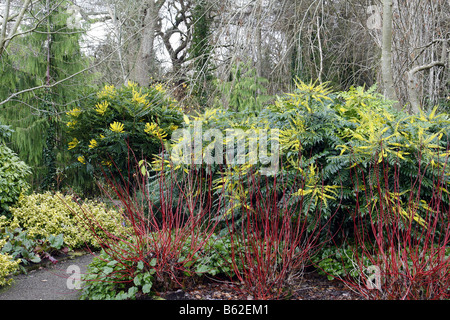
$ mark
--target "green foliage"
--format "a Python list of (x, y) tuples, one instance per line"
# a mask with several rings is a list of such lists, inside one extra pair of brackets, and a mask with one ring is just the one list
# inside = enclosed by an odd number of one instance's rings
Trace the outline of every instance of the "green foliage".
[(10, 126), (0, 124), (0, 143), (3, 140), (9, 139), (11, 135), (14, 131), (10, 128)]
[(6, 236), (7, 241), (2, 249), (3, 253), (7, 253), (11, 255), (14, 259), (20, 259), (24, 264), (28, 264), (31, 262), (35, 263), (39, 263), (42, 259), (35, 252), (34, 250), (37, 245), (36, 241), (28, 237), (27, 231), (23, 231), (21, 228), (17, 228), (13, 230), (7, 229), (3, 230), (3, 236)]
[[(339, 247), (335, 246), (330, 246), (323, 249), (311, 258), (311, 261), (321, 275), (326, 275), (329, 280), (332, 280), (336, 278), (344, 279), (347, 277), (352, 277), (356, 278), (361, 276), (361, 271), (359, 267), (357, 259), (354, 256), (357, 249), (348, 245)], [(370, 260), (367, 256), (363, 256), (364, 266), (370, 266), (371, 264)], [(361, 257), (361, 252), (359, 252), (359, 256)]]
[(192, 11), (193, 28), (191, 45), (189, 51), (189, 59), (193, 61), (195, 73), (193, 79), (194, 86), (193, 90), (193, 94), (196, 98), (198, 104), (202, 107), (206, 106), (208, 101), (208, 97), (211, 81), (212, 83), (212, 76), (209, 64), (209, 60), (211, 52), (211, 47), (209, 39), (210, 35), (210, 27), (211, 21), (207, 7), (207, 3), (203, 0), (197, 0)]
[[(351, 88), (345, 92), (334, 93), (325, 85), (296, 81), (296, 91), (278, 98), (275, 103), (263, 109), (258, 115), (227, 110), (209, 109), (193, 119), (202, 122), (203, 132), (212, 128), (220, 130), (223, 135), (222, 147), (226, 145), (226, 134), (228, 129), (241, 129), (245, 132), (275, 129), (279, 129), (280, 167), (277, 177), (283, 181), (292, 205), (300, 201), (304, 204), (299, 215), (309, 217), (308, 213), (320, 211), (323, 225), (328, 224), (328, 229), (323, 230), (325, 236), (328, 231), (335, 231), (342, 227), (343, 234), (350, 235), (352, 227), (351, 213), (359, 212), (363, 217), (377, 201), (382, 201), (396, 212), (406, 218), (409, 212), (414, 212), (414, 222), (423, 225), (420, 215), (425, 212), (436, 190), (442, 191), (444, 203), (448, 204), (448, 168), (446, 162), (449, 155), (447, 144), (450, 121), (447, 114), (437, 112), (436, 108), (426, 113), (411, 115), (397, 111), (380, 95), (376, 93), (376, 88)], [(234, 194), (235, 213), (250, 201), (245, 177), (251, 172), (257, 172), (263, 165), (246, 163), (228, 166), (226, 171), (213, 164), (209, 169), (217, 186), (217, 191)], [(369, 186), (379, 186), (386, 197), (380, 198), (376, 193), (370, 194)], [(411, 195), (418, 200), (419, 208), (412, 208), (408, 200)], [(412, 187), (417, 176), (421, 175), (421, 186), (419, 190)], [(246, 156), (249, 160), (249, 137), (245, 136)], [(193, 132), (193, 122), (187, 120), (183, 126)], [(203, 150), (209, 152), (211, 142), (203, 141)], [(234, 145), (236, 155), (237, 145), (236, 141)], [(185, 168), (182, 164), (175, 168)]]
[[(67, 25), (68, 17), (67, 8), (72, 4), (68, 1), (61, 1), (56, 4), (50, 1), (48, 5), (52, 8), (49, 12), (44, 1), (38, 1), (30, 9), (30, 13), (38, 22), (33, 32), (28, 32), (32, 25), (24, 24), (23, 35), (12, 40), (10, 47), (10, 55), (4, 54), (1, 61), (2, 73), (0, 89), (0, 100), (18, 91), (39, 86), (43, 84), (51, 85), (70, 76), (86, 67), (88, 62), (80, 50), (80, 42), (84, 30), (72, 29)], [(0, 120), (12, 127), (15, 131), (10, 138), (11, 147), (33, 170), (31, 180), (33, 188), (41, 187), (45, 190), (50, 190), (56, 186), (55, 182), (57, 169), (64, 166), (64, 159), (68, 151), (63, 144), (62, 129), (60, 114), (72, 107), (74, 103), (85, 90), (87, 82), (91, 76), (84, 75), (71, 78), (49, 89), (37, 90), (20, 95), (20, 99), (7, 103), (1, 107)]]
[(217, 86), (225, 98), (226, 102), (223, 106), (227, 109), (230, 108), (234, 111), (247, 111), (256, 114), (262, 110), (264, 102), (266, 102), (271, 98), (267, 95), (267, 90), (264, 86), (268, 83), (267, 79), (257, 76), (255, 69), (244, 63), (240, 63), (232, 68), (229, 79), (226, 81), (219, 81)]
[[(260, 122), (268, 121), (270, 128), (280, 128), (280, 142), (282, 153), (283, 170), (291, 175), (291, 188), (295, 195), (310, 206), (304, 208), (309, 211), (320, 205), (323, 219), (327, 220), (333, 213), (339, 222), (344, 218), (344, 230), (347, 234), (351, 228), (349, 213), (355, 212), (357, 198), (359, 214), (364, 215), (374, 202), (383, 200), (368, 196), (366, 187), (375, 185), (375, 178), (380, 178), (379, 184), (391, 198), (386, 201), (405, 206), (397, 212), (403, 215), (406, 209), (414, 180), (420, 172), (424, 174), (418, 198), (426, 203), (431, 200), (436, 189), (441, 186), (447, 191), (448, 177), (445, 170), (448, 155), (447, 138), (450, 121), (446, 114), (437, 114), (435, 109), (427, 114), (411, 115), (395, 111), (389, 102), (375, 92), (376, 88), (352, 88), (348, 91), (334, 94), (323, 85), (307, 84), (297, 81), (297, 90), (293, 93), (281, 98), (262, 113)], [(448, 204), (448, 196), (444, 194), (444, 202)], [(359, 178), (354, 174), (358, 170)], [(414, 220), (420, 221), (417, 215)], [(295, 180), (299, 175), (303, 178)]]
[(127, 86), (117, 88), (108, 85), (83, 107), (74, 109), (67, 113), (68, 117), (67, 125), (68, 133), (68, 149), (73, 151), (73, 155), (78, 161), (78, 166), (86, 166), (88, 173), (93, 173), (96, 166), (100, 165), (111, 170), (115, 173), (127, 173), (129, 164), (133, 165), (140, 159), (150, 159), (161, 151), (162, 144), (182, 122), (182, 114), (175, 105), (175, 101), (170, 98), (161, 85), (155, 85), (149, 88), (139, 88), (136, 84), (129, 82)]
[(49, 192), (40, 194), (33, 193), (27, 196), (21, 196), (15, 207), (11, 208), (13, 218), (10, 224), (12, 229), (19, 228), (26, 230), (28, 236), (32, 239), (40, 240), (47, 239), (50, 241), (52, 236), (64, 235), (64, 244), (73, 249), (83, 247), (87, 245), (95, 248), (99, 246), (98, 237), (103, 237), (107, 233), (118, 234), (123, 231), (121, 213), (114, 210), (107, 210), (104, 205), (96, 202), (87, 200), (80, 204), (74, 200), (71, 196), (65, 196), (60, 193), (52, 194)]
[(9, 215), (10, 207), (16, 203), (22, 193), (26, 191), (29, 186), (27, 180), (27, 178), (31, 172), (30, 168), (22, 161), (19, 158), (13, 151), (4, 144), (0, 142), (0, 216), (5, 215)]
[[(150, 296), (153, 285), (155, 270), (152, 268), (145, 268), (142, 261), (137, 262), (130, 259), (128, 261), (126, 256), (120, 261), (115, 260), (103, 249), (100, 254), (88, 265), (88, 272), (81, 278), (85, 283), (82, 289), (82, 294), (80, 299), (85, 300), (134, 300), (138, 291)], [(155, 260), (149, 262), (149, 266), (154, 266), (156, 262)], [(124, 244), (118, 243), (119, 246)]]
[(42, 261), (42, 259), (48, 259), (54, 262), (57, 260), (53, 256), (62, 252), (64, 242), (62, 233), (56, 236), (52, 235), (43, 239), (34, 239), (28, 236), (28, 232), (19, 228), (12, 230), (8, 228), (3, 228), (2, 232), (5, 241), (6, 241), (1, 251), (5, 254), (9, 255), (16, 260), (20, 260), (21, 264), (19, 266), (22, 270), (26, 272), (22, 265), (28, 265), (32, 263), (38, 263)]
[[(207, 274), (212, 276), (216, 276), (220, 275), (232, 278), (234, 275), (232, 260), (232, 245), (236, 247), (238, 244), (231, 242), (231, 238), (227, 236), (222, 237), (222, 236), (213, 235), (204, 243), (202, 250), (195, 255), (192, 266), (189, 267), (194, 270), (194, 272), (200, 276)], [(187, 239), (185, 246), (185, 250), (189, 250), (189, 245), (190, 239)]]

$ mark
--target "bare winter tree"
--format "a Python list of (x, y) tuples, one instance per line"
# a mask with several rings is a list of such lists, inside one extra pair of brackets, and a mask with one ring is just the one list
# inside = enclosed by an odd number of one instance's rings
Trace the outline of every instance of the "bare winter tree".
[[(449, 51), (450, 9), (448, 0), (425, 1), (421, 0), (278, 0), (201, 0), (211, 22), (209, 35), (205, 42), (210, 48), (207, 58), (207, 63), (215, 78), (225, 79), (229, 77), (232, 66), (241, 61), (249, 62), (259, 76), (268, 79), (267, 88), (272, 95), (290, 90), (293, 78), (298, 77), (305, 81), (329, 82), (335, 89), (344, 90), (353, 85), (363, 85), (370, 86), (377, 83), (388, 98), (399, 101), (399, 108), (407, 105), (411, 113), (443, 101), (449, 90)], [(70, 1), (78, 7), (83, 20), (92, 25), (102, 25), (103, 37), (89, 43), (88, 54), (94, 57), (94, 70), (103, 76), (99, 80), (117, 84), (132, 80), (144, 86), (149, 85), (152, 79), (190, 79), (194, 82), (199, 73), (194, 71), (195, 65), (191, 51), (195, 24), (192, 13), (198, 0), (140, 0), (134, 1), (104, 0)], [(29, 7), (39, 0), (5, 0), (0, 7), (0, 56), (8, 48), (12, 41), (24, 32), (33, 32), (33, 28), (21, 29), (22, 24), (40, 24), (29, 16)]]
[[(0, 19), (1, 17), (0, 48), (0, 57), (7, 48), (9, 44), (14, 38), (19, 36), (24, 33), (20, 29), (21, 24), (24, 22), (25, 15), (29, 9), (33, 2), (32, 0), (18, 1), (6, 0), (6, 2), (0, 9), (2, 9)], [(36, 27), (43, 20), (35, 22)], [(31, 29), (25, 32), (31, 32)]]
[(449, 70), (448, 43), (450, 39), (450, 3), (444, 0), (428, 1), (412, 0), (414, 1), (397, 1), (394, 13), (395, 30), (394, 34), (395, 52), (394, 67), (397, 73), (401, 76), (395, 84), (399, 89), (401, 102), (409, 102), (409, 110), (413, 113), (417, 113), (427, 105), (434, 105), (450, 91), (449, 82)]
[[(413, 0), (409, 1), (391, 0), (383, 0), (384, 5), (382, 10), (383, 24), (383, 34), (373, 32), (375, 43), (382, 43), (384, 56), (382, 60), (383, 82), (385, 89), (391, 91), (385, 96), (399, 101), (398, 108), (406, 106), (408, 111), (412, 113), (417, 113), (427, 107), (437, 105), (446, 98), (450, 90), (449, 75), (449, 55), (448, 42), (450, 38), (450, 3), (444, 0), (428, 1)], [(386, 28), (391, 25), (390, 44), (387, 38), (389, 32)], [(389, 51), (391, 55), (390, 76), (388, 69)], [(388, 22), (392, 18), (392, 25)], [(392, 75), (392, 81), (388, 80)]]

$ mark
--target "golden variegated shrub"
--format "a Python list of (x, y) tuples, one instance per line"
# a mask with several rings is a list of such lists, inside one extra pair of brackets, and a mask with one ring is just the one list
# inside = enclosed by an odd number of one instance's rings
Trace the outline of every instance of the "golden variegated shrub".
[(13, 218), (11, 224), (28, 231), (29, 237), (38, 239), (45, 238), (51, 235), (63, 234), (65, 244), (71, 248), (78, 248), (88, 246), (96, 247), (99, 243), (97, 237), (105, 235), (105, 232), (115, 234), (124, 232), (123, 223), (123, 219), (121, 213), (115, 210), (107, 209), (103, 204), (92, 201), (85, 201), (81, 203), (77, 203), (71, 196), (59, 193), (53, 194), (49, 192), (40, 194), (36, 193), (26, 196), (21, 196), (17, 204), (12, 210)]
[(17, 270), (20, 262), (20, 260), (18, 260), (14, 261), (13, 257), (7, 254), (2, 254), (1, 252), (1, 248), (5, 245), (6, 241), (7, 240), (0, 240), (0, 287), (11, 284), (12, 279), (8, 277)]

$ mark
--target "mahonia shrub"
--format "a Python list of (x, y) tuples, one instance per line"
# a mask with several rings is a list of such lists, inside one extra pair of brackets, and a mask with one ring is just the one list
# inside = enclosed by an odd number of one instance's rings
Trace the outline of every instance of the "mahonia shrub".
[[(10, 284), (12, 280), (9, 276), (19, 269), (18, 265), (19, 267), (20, 260), (14, 260), (13, 257), (8, 254), (4, 254), (0, 252), (0, 287), (5, 286)], [(1, 249), (4, 245), (6, 241), (4, 240), (0, 240), (0, 247)]]
[(99, 247), (98, 239), (103, 235), (110, 237), (112, 233), (117, 235), (126, 230), (122, 227), (123, 220), (121, 212), (107, 208), (102, 204), (91, 200), (87, 200), (82, 203), (75, 201), (72, 196), (59, 193), (53, 194), (48, 192), (46, 193), (35, 193), (25, 196), (21, 196), (16, 206), (11, 209), (13, 217), (10, 223), (14, 228), (19, 227), (27, 231), (30, 238), (35, 239), (45, 239), (51, 235), (56, 236), (63, 233), (64, 239), (64, 243), (70, 248), (80, 248), (85, 246), (94, 247)]
[(127, 172), (129, 163), (134, 163), (134, 157), (141, 159), (150, 159), (161, 151), (162, 146), (171, 135), (173, 131), (179, 127), (184, 116), (174, 100), (170, 97), (161, 84), (155, 84), (148, 88), (142, 88), (131, 82), (127, 84), (119, 88), (106, 85), (95, 97), (87, 102), (84, 106), (75, 108), (67, 113), (68, 145), (68, 149), (73, 151), (75, 162), (80, 166), (86, 166), (87, 171), (92, 173), (97, 165), (108, 168), (116, 173)]
[[(352, 227), (351, 213), (366, 215), (369, 207), (379, 201), (386, 201), (407, 205), (410, 190), (419, 172), (423, 173), (422, 186), (418, 195), (421, 205), (414, 218), (420, 224), (420, 213), (426, 211), (436, 188), (444, 179), (448, 179), (448, 136), (450, 121), (448, 115), (435, 109), (415, 115), (393, 109), (392, 103), (376, 92), (376, 86), (370, 88), (354, 87), (344, 92), (334, 92), (324, 84), (307, 83), (297, 80), (294, 92), (277, 98), (275, 102), (265, 108), (257, 115), (250, 112), (233, 112), (228, 110), (208, 109), (197, 117), (185, 118), (183, 128), (190, 130), (191, 136), (195, 129), (195, 121), (201, 121), (203, 132), (209, 129), (217, 129), (222, 132), (222, 145), (227, 146), (226, 135), (228, 129), (252, 130), (257, 136), (261, 130), (268, 130), (268, 157), (271, 151), (270, 130), (278, 128), (280, 152), (278, 175), (283, 174), (283, 178), (290, 187), (289, 199), (293, 205), (297, 200), (306, 202), (298, 216), (306, 217), (320, 207), (323, 223), (327, 223), (336, 232), (340, 227), (344, 234), (349, 234)], [(232, 164), (224, 162), (225, 170), (215, 164), (209, 166), (203, 165), (213, 175), (217, 185), (217, 192), (240, 190), (242, 194), (234, 209), (243, 208), (252, 200), (248, 198), (248, 187), (242, 183), (242, 177), (263, 167), (261, 163)], [(380, 183), (392, 194), (390, 199), (367, 198), (354, 170), (371, 179), (381, 179)], [(391, 174), (375, 175), (373, 171), (374, 165), (391, 169)], [(203, 142), (203, 155), (212, 151), (214, 138)], [(245, 159), (250, 159), (249, 155), (251, 138), (247, 136), (245, 140)], [(442, 189), (444, 203), (448, 204), (448, 187)], [(176, 169), (186, 169), (186, 164), (173, 166)], [(238, 143), (234, 141), (234, 154), (237, 154)], [(161, 167), (161, 158), (155, 167)], [(332, 223), (326, 220), (334, 216)], [(443, 186), (448, 185), (448, 181), (444, 181)], [(365, 198), (365, 205), (360, 203)], [(256, 141), (260, 149), (260, 141)]]
[[(272, 127), (280, 129), (280, 141), (283, 170), (291, 173), (293, 178), (298, 175), (304, 176), (298, 183), (292, 185), (292, 192), (298, 195), (313, 198), (312, 207), (320, 204), (326, 220), (334, 212), (339, 212), (336, 217), (335, 231), (339, 228), (347, 234), (352, 228), (351, 214), (367, 214), (369, 207), (380, 201), (387, 201), (405, 206), (418, 174), (423, 172), (422, 186), (417, 196), (423, 205), (416, 214), (427, 211), (427, 203), (432, 200), (435, 188), (442, 183), (448, 186), (448, 145), (449, 119), (447, 114), (437, 114), (436, 109), (415, 115), (394, 110), (391, 103), (375, 92), (376, 88), (351, 88), (345, 92), (334, 93), (324, 85), (306, 84), (299, 81), (293, 93), (281, 98), (261, 115)], [(390, 199), (367, 198), (361, 179), (363, 177), (374, 183), (378, 181), (391, 195)], [(377, 165), (379, 169), (388, 168), (390, 173), (377, 175), (372, 169)], [(448, 204), (448, 192), (445, 187), (444, 203)], [(365, 203), (356, 205), (356, 198), (364, 199)], [(414, 220), (420, 222), (420, 217), (415, 215)]]
[(31, 172), (30, 167), (24, 162), (9, 148), (4, 144), (0, 142), (0, 216), (5, 215), (10, 216), (10, 206), (14, 205), (18, 199), (20, 195), (28, 189), (29, 185), (27, 181), (27, 178)]

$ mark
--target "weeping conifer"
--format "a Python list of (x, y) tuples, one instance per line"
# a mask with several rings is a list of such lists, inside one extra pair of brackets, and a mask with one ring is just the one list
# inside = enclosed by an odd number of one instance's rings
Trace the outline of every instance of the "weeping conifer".
[(209, 9), (205, 0), (197, 0), (192, 13), (193, 23), (194, 21), (193, 28), (192, 41), (190, 50), (190, 54), (194, 67), (194, 90), (193, 92), (197, 99), (198, 103), (201, 107), (205, 107), (208, 102), (208, 94), (209, 90), (208, 85), (212, 80), (212, 76), (209, 61), (211, 50), (211, 46), (209, 42), (210, 30), (210, 26), (211, 22)]
[(14, 100), (4, 105), (0, 113), (0, 121), (11, 126), (15, 132), (11, 138), (11, 146), (33, 169), (32, 186), (47, 189), (55, 189), (57, 166), (62, 165), (66, 156), (66, 141), (62, 138), (63, 125), (61, 121), (67, 111), (74, 108), (73, 101), (77, 100), (83, 90), (86, 78), (76, 77), (53, 87), (53, 84), (83, 69), (86, 65), (86, 60), (81, 53), (80, 46), (82, 30), (72, 29), (68, 27), (67, 23), (69, 16), (67, 9), (69, 5), (68, 1), (40, 0), (31, 10), (34, 18), (29, 19), (43, 20), (34, 31), (16, 39), (10, 46), (9, 55), (3, 54), (1, 63), (2, 73), (0, 95), (0, 99), (8, 97), (11, 93), (35, 86), (46, 85), (51, 87), (41, 90), (36, 90), (27, 94), (20, 96), (20, 100)]

